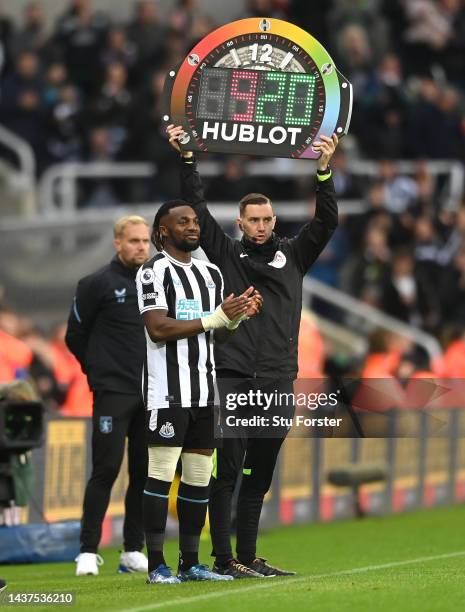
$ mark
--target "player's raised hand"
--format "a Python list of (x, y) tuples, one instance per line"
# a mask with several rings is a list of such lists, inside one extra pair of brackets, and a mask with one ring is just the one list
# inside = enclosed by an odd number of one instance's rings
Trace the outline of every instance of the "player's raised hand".
[(312, 145), (314, 151), (321, 152), (321, 156), (317, 161), (317, 166), (318, 170), (325, 170), (329, 163), (331, 158), (334, 153), (339, 141), (337, 136), (334, 132), (331, 138), (320, 134), (320, 140), (314, 142)]

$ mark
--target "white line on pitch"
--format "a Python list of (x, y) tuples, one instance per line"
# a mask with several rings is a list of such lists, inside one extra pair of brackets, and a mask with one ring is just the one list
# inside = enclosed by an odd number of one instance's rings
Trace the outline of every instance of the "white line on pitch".
[[(156, 603), (138, 607), (124, 609), (119, 612), (147, 612), (153, 610), (181, 605), (191, 604), (234, 594), (240, 594), (254, 591), (262, 589), (267, 589), (290, 583), (295, 584), (313, 581), (317, 579), (350, 575), (354, 574), (386, 569), (407, 565), (457, 557), (465, 556), (465, 550), (433, 556), (427, 556), (406, 560), (343, 570), (336, 572), (312, 575), (308, 575), (294, 578), (284, 578), (278, 582), (271, 579), (267, 579), (256, 584), (241, 588), (233, 589), (229, 588), (225, 590)], [(167, 589), (176, 589), (176, 586), (168, 586)], [(168, 592), (168, 590), (163, 590), (163, 594)]]

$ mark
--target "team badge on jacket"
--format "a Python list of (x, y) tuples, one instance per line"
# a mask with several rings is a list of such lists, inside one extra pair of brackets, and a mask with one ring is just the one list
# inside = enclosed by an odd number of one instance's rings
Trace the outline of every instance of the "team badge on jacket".
[(100, 419), (100, 432), (104, 434), (108, 434), (112, 432), (112, 417), (110, 416), (101, 416)]
[(286, 264), (287, 260), (285, 255), (280, 250), (276, 251), (276, 252), (272, 261), (267, 264), (271, 266), (280, 269), (278, 268), (283, 268)]

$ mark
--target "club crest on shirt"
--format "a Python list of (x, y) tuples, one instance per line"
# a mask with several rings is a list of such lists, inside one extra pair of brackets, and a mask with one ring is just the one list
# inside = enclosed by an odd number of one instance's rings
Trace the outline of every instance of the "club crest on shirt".
[(215, 289), (216, 287), (216, 285), (211, 277), (208, 276), (206, 279), (206, 287), (210, 289)]
[(287, 261), (286, 256), (280, 250), (276, 251), (276, 252), (272, 261), (267, 264), (278, 269), (282, 268), (286, 265)]
[(169, 422), (167, 422), (160, 428), (159, 433), (159, 435), (164, 438), (170, 438), (174, 437), (175, 433), (173, 425)]
[(153, 283), (155, 276), (153, 269), (149, 268), (148, 268), (144, 270), (143, 271), (141, 275), (141, 280), (142, 284), (149, 284)]

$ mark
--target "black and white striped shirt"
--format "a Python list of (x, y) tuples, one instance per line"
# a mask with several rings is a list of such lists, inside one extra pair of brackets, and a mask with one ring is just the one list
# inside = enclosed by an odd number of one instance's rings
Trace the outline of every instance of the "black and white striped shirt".
[[(172, 407), (202, 407), (214, 404), (214, 387), (215, 371), (212, 332), (203, 333), (196, 336), (175, 341), (153, 343), (145, 329), (146, 341), (146, 357), (143, 378), (144, 399), (148, 410)], [(167, 310), (167, 316), (180, 320), (193, 320), (212, 313), (223, 300), (223, 277), (218, 267), (208, 262), (192, 258), (189, 264), (177, 261), (164, 251), (156, 255), (139, 269), (136, 280), (140, 314), (152, 309), (160, 309)]]

